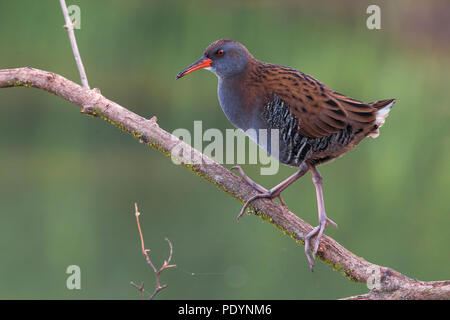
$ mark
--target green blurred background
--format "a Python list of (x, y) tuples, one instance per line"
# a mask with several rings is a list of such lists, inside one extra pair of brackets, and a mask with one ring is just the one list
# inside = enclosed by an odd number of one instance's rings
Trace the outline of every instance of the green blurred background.
[[(365, 101), (393, 98), (398, 99), (378, 139), (368, 139), (344, 157), (321, 168), (328, 215), (339, 224), (339, 229), (328, 228), (327, 233), (353, 252), (372, 262), (394, 268), (408, 276), (425, 280), (449, 279), (450, 175), (449, 85), (450, 63), (450, 2), (443, 1), (96, 1), (66, 1), (81, 7), (81, 30), (75, 31), (91, 87), (99, 87), (105, 96), (145, 117), (157, 116), (161, 127), (169, 131), (179, 128), (193, 129), (193, 120), (203, 120), (203, 128), (232, 128), (219, 107), (216, 94), (217, 77), (206, 71), (197, 72), (182, 80), (174, 81), (177, 72), (199, 57), (210, 42), (225, 37), (241, 41), (260, 60), (291, 66), (319, 79), (335, 90)], [(173, 242), (176, 268), (165, 272), (160, 280), (170, 286), (159, 295), (158, 299), (333, 299), (367, 292), (365, 285), (351, 282), (322, 262), (318, 262), (315, 273), (311, 275), (302, 247), (254, 215), (235, 223), (241, 204), (159, 153), (105, 122), (82, 115), (72, 104), (39, 89), (0, 89), (0, 299), (137, 299), (139, 294), (129, 283), (143, 281), (151, 293), (155, 278), (141, 253), (133, 207), (136, 200), (143, 215), (141, 219), (146, 245), (154, 262), (159, 265), (168, 254), (166, 236)], [(58, 73), (79, 83), (79, 79), (58, 1), (10, 1), (0, 0), (0, 68), (30, 66)], [(314, 189), (309, 175), (284, 192), (283, 196), (292, 211), (310, 223), (318, 224)], [(292, 173), (292, 168), (282, 167), (276, 176), (259, 176), (259, 165), (248, 165), (243, 168), (262, 185), (271, 187)], [(67, 290), (65, 269), (72, 263), (81, 267), (81, 290)], [(373, 3), (381, 5), (381, 30), (368, 30), (366, 8)]]

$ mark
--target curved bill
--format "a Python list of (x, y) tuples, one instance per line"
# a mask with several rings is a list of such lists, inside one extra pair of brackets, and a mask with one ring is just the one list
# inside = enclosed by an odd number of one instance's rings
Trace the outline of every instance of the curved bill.
[(177, 79), (181, 78), (190, 73), (196, 70), (203, 68), (210, 67), (212, 62), (212, 60), (208, 58), (204, 57), (201, 58), (177, 74), (176, 79)]

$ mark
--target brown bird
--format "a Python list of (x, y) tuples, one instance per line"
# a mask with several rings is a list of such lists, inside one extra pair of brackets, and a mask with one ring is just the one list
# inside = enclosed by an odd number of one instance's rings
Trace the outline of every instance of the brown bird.
[[(231, 123), (236, 127), (249, 132), (256, 132), (256, 136), (249, 136), (270, 154), (278, 158), (281, 163), (298, 168), (297, 172), (273, 188), (268, 190), (251, 180), (239, 166), (231, 168), (238, 170), (243, 179), (259, 192), (245, 203), (237, 219), (241, 217), (250, 203), (259, 198), (280, 199), (281, 204), (285, 205), (279, 194), (308, 171), (312, 172), (312, 179), (315, 186), (318, 207), (319, 225), (305, 236), (305, 251), (312, 272), (314, 263), (310, 251), (310, 239), (317, 234), (312, 256), (316, 255), (322, 235), (328, 223), (338, 226), (328, 217), (325, 210), (322, 187), (322, 178), (316, 167), (337, 158), (353, 148), (366, 137), (376, 138), (395, 100), (391, 99), (365, 103), (336, 92), (312, 77), (289, 67), (261, 62), (254, 58), (242, 44), (234, 40), (224, 39), (214, 42), (208, 46), (201, 58), (179, 73), (176, 78), (180, 78), (195, 70), (204, 68), (216, 74), (218, 78), (218, 98), (223, 111)], [(278, 135), (278, 146), (270, 144), (271, 138), (275, 131)], [(267, 138), (263, 139), (259, 134), (259, 129), (267, 129)]]

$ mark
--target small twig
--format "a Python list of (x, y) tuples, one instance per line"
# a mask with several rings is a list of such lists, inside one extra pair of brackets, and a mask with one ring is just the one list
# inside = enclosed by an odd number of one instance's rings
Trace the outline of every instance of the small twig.
[(130, 285), (131, 285), (135, 287), (140, 293), (141, 299), (143, 300), (145, 299), (144, 294), (144, 282), (141, 282), (141, 285), (139, 286), (132, 281), (131, 280)]
[[(161, 285), (159, 277), (162, 272), (167, 269), (172, 267), (176, 267), (176, 265), (171, 265), (170, 262), (172, 258), (173, 248), (172, 244), (168, 238), (165, 238), (169, 245), (169, 256), (167, 260), (163, 260), (165, 261), (159, 270), (155, 267), (150, 258), (148, 254), (150, 250), (145, 248), (144, 241), (139, 219), (140, 213), (138, 209), (137, 203), (135, 203), (135, 212), (137, 223), (139, 233), (141, 242), (141, 249), (144, 256), (147, 262), (153, 270), (155, 274), (155, 289), (151, 296), (150, 296), (149, 300), (152, 300), (159, 292), (167, 287), (167, 285)], [(144, 299), (144, 293), (143, 295), (144, 287), (143, 281), (140, 286), (137, 285), (133, 282), (131, 282), (131, 285), (137, 288), (139, 291), (142, 299)]]
[(76, 40), (73, 26), (75, 25), (75, 21), (72, 22), (70, 19), (67, 7), (65, 0), (60, 0), (60, 3), (65, 20), (65, 24), (64, 28), (67, 29), (72, 49), (78, 69), (80, 74), (81, 82), (83, 87), (88, 89), (90, 88), (88, 82), (86, 74), (81, 58), (78, 48)]

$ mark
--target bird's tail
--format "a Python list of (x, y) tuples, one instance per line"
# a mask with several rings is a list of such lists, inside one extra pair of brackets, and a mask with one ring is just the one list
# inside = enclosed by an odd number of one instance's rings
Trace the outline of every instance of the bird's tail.
[(376, 109), (377, 109), (376, 113), (376, 118), (375, 122), (377, 126), (377, 128), (368, 135), (373, 138), (374, 138), (378, 137), (379, 133), (378, 127), (379, 129), (384, 123), (388, 115), (390, 110), (396, 101), (395, 99), (386, 99), (388, 100), (384, 100), (376, 101), (369, 104)]

